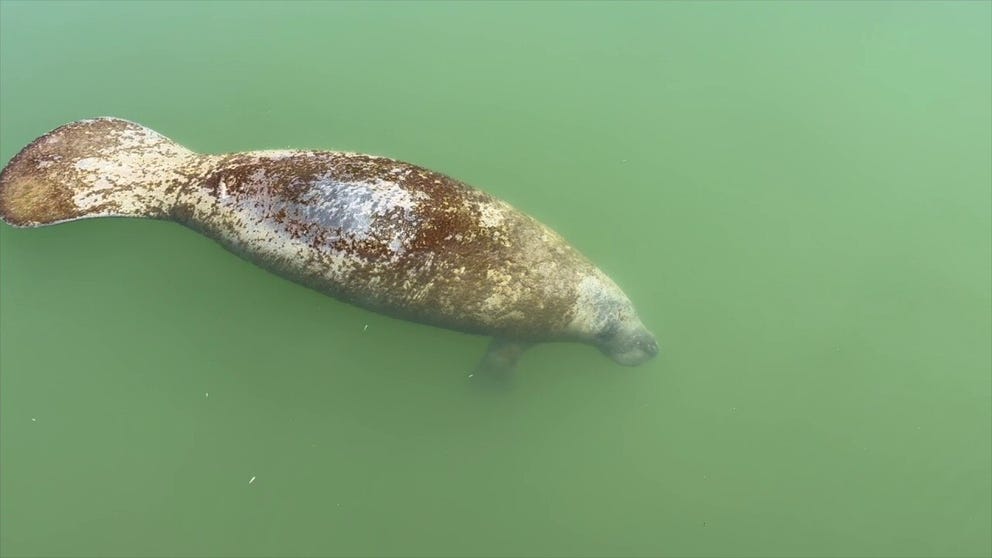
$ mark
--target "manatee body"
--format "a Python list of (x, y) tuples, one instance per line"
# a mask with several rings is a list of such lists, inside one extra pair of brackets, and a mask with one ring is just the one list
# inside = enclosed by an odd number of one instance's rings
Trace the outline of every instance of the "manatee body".
[(552, 230), (504, 202), (442, 174), (385, 157), (332, 151), (264, 151), (218, 155), (200, 155), (143, 126), (114, 117), (73, 122), (42, 136), (15, 156), (0, 174), (0, 218), (16, 227), (34, 227), (94, 217), (121, 216), (173, 220), (203, 233), (239, 255), (271, 271), (336, 298), (389, 315), (451, 329), (495, 337), (481, 367), (509, 369), (529, 344), (548, 341), (576, 341), (594, 345), (621, 364), (638, 365), (658, 353), (654, 337), (641, 323), (632, 304), (616, 284)]

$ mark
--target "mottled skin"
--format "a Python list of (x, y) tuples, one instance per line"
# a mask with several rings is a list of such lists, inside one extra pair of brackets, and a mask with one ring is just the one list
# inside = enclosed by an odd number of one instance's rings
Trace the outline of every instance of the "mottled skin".
[(644, 328), (624, 293), (605, 275), (549, 228), (504, 202), (442, 174), (384, 157), (328, 151), (264, 151), (215, 156), (197, 154), (142, 126), (121, 119), (105, 118), (71, 123), (46, 134), (21, 151), (0, 174), (0, 217), (12, 226), (31, 227), (99, 216), (131, 216), (173, 220), (199, 231), (243, 257), (274, 272), (339, 299), (397, 317), (496, 338), (482, 367), (509, 368), (528, 344), (545, 341), (576, 341), (594, 344), (622, 364), (639, 364), (658, 352), (653, 336)]

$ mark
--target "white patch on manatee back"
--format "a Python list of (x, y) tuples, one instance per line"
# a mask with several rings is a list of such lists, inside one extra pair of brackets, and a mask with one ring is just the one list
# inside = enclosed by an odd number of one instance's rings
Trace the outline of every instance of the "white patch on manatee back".
[(520, 295), (520, 290), (513, 288), (513, 276), (500, 269), (492, 268), (486, 270), (486, 284), (491, 285), (492, 289), (490, 293), (483, 301), (480, 308), (480, 312), (484, 315), (489, 316), (497, 315), (505, 312), (505, 309), (512, 307), (519, 299)]
[(484, 227), (491, 228), (500, 227), (504, 221), (504, 216), (501, 208), (495, 203), (482, 203), (479, 205), (480, 219), (480, 225)]
[[(298, 200), (288, 200), (280, 193), (276, 193), (260, 206), (246, 208), (242, 201), (231, 196), (221, 206), (223, 212), (230, 212), (228, 219), (240, 219), (237, 215), (248, 209), (247, 219), (264, 218), (247, 227), (239, 227), (232, 241), (251, 253), (263, 255), (268, 259), (285, 262), (285, 267), (304, 266), (308, 272), (338, 282), (343, 282), (354, 269), (368, 265), (365, 256), (348, 250), (321, 249), (321, 258), (314, 258), (314, 234), (336, 233), (353, 240), (381, 239), (395, 259), (405, 253), (411, 240), (410, 232), (415, 230), (421, 218), (417, 209), (428, 197), (426, 193), (407, 190), (392, 180), (378, 178), (366, 181), (345, 181), (335, 178), (332, 170), (309, 182)], [(281, 211), (291, 221), (320, 225), (301, 234), (288, 234), (282, 223), (264, 217)], [(263, 169), (258, 169), (246, 179), (253, 184), (264, 184), (271, 179)], [(428, 256), (420, 264), (429, 265)]]
[(405, 250), (403, 242), (401, 235), (397, 234), (393, 236), (393, 237), (389, 245), (390, 250), (398, 254), (402, 254)]
[[(350, 236), (359, 240), (365, 240), (371, 235), (376, 219), (392, 214), (391, 218), (404, 220), (413, 227), (419, 220), (416, 210), (420, 202), (427, 197), (425, 193), (408, 191), (393, 181), (378, 179), (365, 182), (346, 182), (335, 180), (331, 175), (324, 175), (315, 181), (303, 204), (286, 207), (299, 215), (293, 216), (307, 222), (316, 222), (329, 229), (340, 229)], [(400, 251), (407, 240), (403, 234), (403, 227), (396, 227), (389, 245), (392, 250)]]
[(258, 158), (261, 158), (273, 160), (279, 160), (292, 157), (305, 156), (313, 156), (312, 152), (297, 150), (292, 150), (287, 149), (283, 150), (264, 150), (252, 152), (252, 155)]

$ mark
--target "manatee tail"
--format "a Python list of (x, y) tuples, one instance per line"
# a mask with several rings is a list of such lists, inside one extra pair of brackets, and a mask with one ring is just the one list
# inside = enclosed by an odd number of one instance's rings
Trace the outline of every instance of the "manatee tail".
[(0, 218), (12, 226), (33, 227), (102, 216), (119, 216), (164, 218), (168, 216), (184, 186), (194, 179), (204, 158), (148, 128), (118, 118), (99, 118), (74, 122), (60, 127), (37, 139), (15, 156), (0, 173)]

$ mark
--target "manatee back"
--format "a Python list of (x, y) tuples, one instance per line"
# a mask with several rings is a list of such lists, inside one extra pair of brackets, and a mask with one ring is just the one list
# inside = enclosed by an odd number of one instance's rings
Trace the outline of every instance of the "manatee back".
[(210, 172), (183, 192), (173, 212), (175, 219), (215, 239), (230, 250), (267, 269), (339, 299), (397, 317), (463, 331), (539, 340), (563, 338), (568, 334), (579, 283), (595, 268), (553, 231), (507, 204), (448, 176), (412, 164), (378, 156), (326, 151), (267, 151), (218, 156)]

